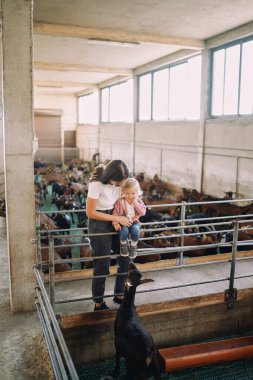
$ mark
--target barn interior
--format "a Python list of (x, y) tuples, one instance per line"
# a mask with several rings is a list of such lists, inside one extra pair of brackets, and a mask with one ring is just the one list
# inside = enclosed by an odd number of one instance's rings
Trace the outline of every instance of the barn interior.
[[(67, 165), (70, 160), (90, 161), (98, 153), (100, 162), (119, 158), (125, 161), (133, 174), (144, 173), (150, 178), (156, 175), (180, 188), (193, 189), (222, 199), (224, 192), (232, 192), (237, 200), (252, 201), (253, 135), (252, 49), (253, 33), (253, 9), (251, 0), (170, 1), (152, 0), (107, 1), (99, 0), (56, 0), (48, 2), (41, 0), (1, 0), (2, 31), (1, 38), (1, 71), (0, 196), (6, 203), (6, 217), (1, 217), (1, 233), (4, 261), (2, 283), (4, 306), (8, 311), (1, 322), (5, 338), (2, 344), (7, 358), (13, 362), (10, 370), (6, 367), (6, 378), (11, 378), (10, 371), (17, 370), (13, 350), (8, 348), (9, 334), (6, 330), (6, 319), (11, 317), (24, 334), (29, 330), (23, 323), (29, 321), (38, 335), (40, 330), (34, 309), (36, 279), (33, 269), (36, 259), (36, 244), (31, 243), (36, 237), (36, 214), (33, 201), (34, 197), (34, 161), (39, 160)], [(205, 310), (207, 292), (203, 289), (198, 293), (183, 291), (167, 299), (171, 309), (163, 310), (160, 326), (165, 326), (164, 320), (176, 320), (179, 314), (191, 309), (187, 318), (193, 322), (186, 329), (183, 321), (174, 326), (175, 331), (181, 331), (181, 338), (175, 333), (171, 339), (171, 344), (202, 340), (243, 329), (252, 329), (252, 304), (251, 283), (243, 279), (236, 283), (240, 291), (235, 309), (228, 309), (222, 295), (226, 287), (214, 288), (216, 294)], [(82, 304), (74, 307), (78, 329), (73, 334), (71, 317), (61, 321), (66, 328), (65, 337), (77, 364), (111, 357), (114, 352), (111, 345), (114, 310), (107, 313), (108, 319), (101, 315), (96, 317), (97, 331), (84, 327), (92, 325), (91, 301), (88, 299), (85, 319), (82, 314)], [(144, 297), (137, 300), (143, 319), (161, 346), (166, 347), (168, 328), (158, 329), (153, 322), (154, 311), (143, 305), (148, 300)], [(81, 334), (80, 346), (88, 338), (88, 331), (99, 336), (91, 354), (85, 350), (82, 355), (75, 339), (76, 334)], [(208, 334), (200, 330), (193, 332), (198, 320), (204, 314), (206, 326), (215, 310), (219, 312)], [(248, 266), (242, 262), (238, 275), (247, 276)], [(189, 305), (176, 304), (175, 298), (188, 298)], [(33, 373), (22, 373), (24, 379), (37, 377), (35, 368)], [(60, 292), (70, 295), (73, 290), (65, 290), (65, 283), (60, 285)], [(231, 267), (224, 267), (225, 278)], [(44, 367), (45, 378), (51, 377)], [(196, 281), (202, 281), (195, 271)], [(37, 378), (43, 378), (42, 370)]]

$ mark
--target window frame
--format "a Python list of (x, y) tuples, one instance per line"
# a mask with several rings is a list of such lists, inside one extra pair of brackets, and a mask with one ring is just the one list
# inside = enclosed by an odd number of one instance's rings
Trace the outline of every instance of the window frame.
[[(240, 113), (241, 86), (242, 72), (242, 68), (243, 44), (253, 40), (253, 35), (242, 38), (240, 38), (230, 42), (210, 49), (211, 53), (211, 59), (210, 82), (210, 91), (209, 108), (209, 112), (210, 118), (216, 119), (217, 118), (232, 118), (253, 117), (253, 97), (252, 100), (252, 113)], [(230, 48), (239, 44), (239, 71), (238, 76), (237, 97), (238, 95), (237, 104), (237, 112), (229, 114), (224, 114), (224, 100), (225, 102), (224, 95), (225, 84), (226, 64), (226, 49)], [(214, 87), (214, 53), (225, 49), (225, 53), (224, 65), (223, 69), (224, 75), (222, 95), (222, 114), (218, 115), (214, 115), (212, 112), (213, 105)]]
[[(101, 97), (100, 108), (100, 112), (101, 118), (100, 122), (101, 124), (120, 123), (132, 123), (133, 121), (133, 111), (132, 114), (132, 121), (111, 121), (111, 115), (110, 111), (111, 103), (111, 99), (110, 94), (111, 88), (124, 84), (131, 80), (132, 80), (132, 78), (128, 78), (120, 81), (111, 85), (100, 88)], [(102, 95), (102, 91), (108, 89), (108, 111), (107, 109), (108, 117), (108, 121), (102, 121), (102, 110), (103, 104)], [(133, 87), (132, 89), (132, 97), (133, 95)]]
[[(188, 66), (188, 61), (194, 58), (199, 57), (201, 58), (201, 54), (200, 53), (193, 55), (190, 57), (185, 58), (179, 61), (167, 64), (158, 68), (153, 69), (138, 75), (137, 98), (137, 108), (138, 106), (137, 118), (138, 122), (151, 122), (149, 121), (158, 122), (178, 121), (187, 120), (185, 121), (199, 120), (200, 116), (200, 111), (199, 113), (199, 117), (196, 119), (191, 119), (183, 117), (178, 119), (174, 119), (170, 118), (170, 110), (169, 106), (170, 102), (170, 97), (171, 95), (169, 90), (171, 77), (170, 69), (177, 66), (185, 64)], [(168, 119), (164, 120), (165, 119), (162, 120), (154, 119), (153, 99), (154, 97), (154, 75), (156, 72), (167, 69), (168, 71)], [(140, 119), (140, 78), (146, 75), (151, 73), (151, 103), (150, 107), (151, 113), (151, 118), (147, 120), (144, 120)], [(201, 71), (200, 74), (201, 76)]]

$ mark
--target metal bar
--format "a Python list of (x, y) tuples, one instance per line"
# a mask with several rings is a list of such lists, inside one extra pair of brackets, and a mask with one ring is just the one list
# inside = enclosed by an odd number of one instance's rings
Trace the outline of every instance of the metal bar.
[(55, 306), (55, 269), (54, 250), (54, 237), (50, 235), (49, 238), (49, 297), (53, 310)]
[(53, 326), (63, 354), (65, 359), (66, 364), (68, 368), (71, 378), (71, 380), (79, 380), (77, 373), (67, 347), (61, 331), (52, 308), (47, 294), (44, 285), (37, 267), (35, 266), (33, 267), (37, 281), (40, 288), (41, 293), (42, 293), (45, 304), (46, 307)]
[[(181, 243), (180, 241), (181, 249), (184, 245), (184, 236), (185, 218), (186, 206), (186, 202), (182, 202), (181, 213), (180, 231), (181, 233)], [(181, 267), (183, 263), (183, 258), (184, 258), (183, 254), (184, 250), (182, 249), (180, 252), (180, 257), (179, 266)]]
[(235, 221), (234, 224), (233, 238), (232, 253), (231, 265), (230, 274), (229, 289), (225, 290), (225, 300), (227, 303), (227, 308), (229, 309), (233, 309), (234, 307), (235, 301), (237, 298), (237, 289), (234, 288), (235, 270), (236, 260), (237, 246), (238, 236), (238, 232), (239, 226), (238, 221)]
[(45, 327), (51, 342), (52, 347), (60, 373), (59, 379), (61, 379), (68, 380), (68, 379), (60, 353), (59, 349), (57, 345), (56, 340), (54, 336), (53, 331), (51, 327), (50, 322), (47, 315), (40, 293), (38, 289), (36, 289), (36, 292), (39, 302), (43, 315), (43, 316), (45, 323)]
[(235, 274), (236, 256), (237, 251), (238, 233), (238, 222), (236, 221), (235, 220), (234, 225), (233, 241), (232, 248), (232, 255), (231, 266), (230, 277), (230, 281), (229, 288), (230, 292), (232, 292), (234, 287), (234, 278)]
[(48, 330), (47, 330), (43, 314), (41, 310), (41, 307), (39, 302), (37, 300), (35, 303), (37, 311), (42, 328), (45, 340), (47, 347), (50, 360), (56, 380), (61, 380), (62, 378), (60, 374), (59, 367), (56, 358), (52, 343), (49, 336)]

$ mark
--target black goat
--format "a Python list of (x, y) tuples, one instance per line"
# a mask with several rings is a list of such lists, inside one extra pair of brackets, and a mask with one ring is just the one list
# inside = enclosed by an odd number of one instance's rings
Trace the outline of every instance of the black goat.
[(152, 337), (142, 324), (137, 314), (134, 302), (137, 286), (141, 284), (153, 281), (149, 279), (141, 279), (142, 275), (134, 264), (130, 263), (129, 265), (123, 301), (117, 313), (114, 325), (116, 356), (116, 364), (114, 373), (114, 377), (118, 379), (120, 358), (122, 356), (125, 360), (127, 376), (127, 380), (147, 380), (149, 372), (157, 380), (161, 380), (161, 371), (158, 359), (158, 354)]

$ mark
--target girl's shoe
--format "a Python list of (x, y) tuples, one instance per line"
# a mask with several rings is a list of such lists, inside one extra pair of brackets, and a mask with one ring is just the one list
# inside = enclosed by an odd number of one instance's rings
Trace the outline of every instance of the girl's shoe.
[(129, 257), (133, 259), (136, 258), (137, 254), (137, 246), (130, 246), (130, 248)]
[(120, 255), (124, 257), (130, 256), (129, 255), (128, 245), (127, 243), (125, 244), (120, 244)]

